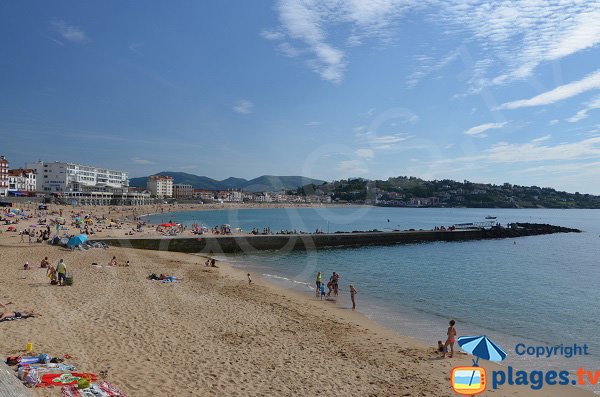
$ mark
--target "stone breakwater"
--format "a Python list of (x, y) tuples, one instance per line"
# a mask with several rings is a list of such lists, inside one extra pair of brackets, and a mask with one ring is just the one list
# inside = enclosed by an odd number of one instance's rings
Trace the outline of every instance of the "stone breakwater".
[(157, 250), (190, 253), (254, 253), (258, 251), (275, 250), (313, 250), (340, 247), (351, 247), (419, 243), (442, 241), (446, 242), (503, 238), (511, 238), (558, 233), (582, 232), (580, 230), (546, 224), (514, 223), (511, 228), (496, 227), (488, 229), (413, 231), (376, 232), (361, 232), (326, 234), (259, 235), (230, 236), (214, 235), (191, 237), (120, 238), (102, 239), (104, 243), (113, 246), (152, 250)]

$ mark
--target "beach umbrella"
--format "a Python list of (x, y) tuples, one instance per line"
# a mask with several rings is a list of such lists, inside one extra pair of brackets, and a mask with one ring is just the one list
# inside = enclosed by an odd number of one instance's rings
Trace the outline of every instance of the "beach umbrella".
[(82, 244), (88, 240), (88, 236), (85, 234), (82, 234), (75, 236), (68, 240), (67, 245), (69, 248), (74, 247)]
[(474, 365), (477, 365), (479, 358), (498, 362), (503, 360), (507, 357), (507, 353), (492, 341), (484, 335), (485, 336), (464, 336), (457, 339), (458, 344), (464, 351), (477, 357), (477, 361), (474, 361)]
[[(473, 361), (473, 366), (477, 367), (480, 358), (498, 362), (504, 360), (507, 356), (506, 352), (492, 341), (484, 335), (485, 336), (468, 336), (460, 337), (456, 340), (461, 348), (468, 353), (473, 355), (478, 358)], [(469, 380), (469, 387), (472, 383), (476, 372), (474, 369)]]

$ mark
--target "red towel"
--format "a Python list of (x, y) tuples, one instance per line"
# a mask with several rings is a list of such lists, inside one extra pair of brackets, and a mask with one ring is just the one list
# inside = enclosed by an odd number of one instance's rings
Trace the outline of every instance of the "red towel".
[(50, 373), (42, 375), (41, 381), (36, 387), (51, 387), (56, 386), (60, 387), (68, 385), (76, 385), (78, 380), (82, 378), (89, 379), (91, 383), (99, 379), (97, 375), (89, 373), (68, 372), (66, 373)]

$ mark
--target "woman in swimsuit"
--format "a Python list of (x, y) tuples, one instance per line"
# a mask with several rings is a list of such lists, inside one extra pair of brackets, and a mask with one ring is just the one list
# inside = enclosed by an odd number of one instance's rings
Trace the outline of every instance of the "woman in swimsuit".
[(454, 344), (456, 341), (456, 337), (457, 333), (455, 327), (454, 329), (455, 321), (456, 320), (450, 320), (449, 324), (450, 326), (447, 331), (447, 335), (448, 337), (444, 345), (444, 358), (445, 356), (445, 352), (447, 347), (449, 346), (450, 348), (450, 353), (448, 357), (451, 358), (453, 357), (454, 349)]

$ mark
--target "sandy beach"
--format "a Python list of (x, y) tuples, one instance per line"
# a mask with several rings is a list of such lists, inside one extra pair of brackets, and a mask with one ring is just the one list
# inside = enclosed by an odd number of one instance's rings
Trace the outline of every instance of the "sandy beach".
[[(67, 360), (85, 372), (107, 372), (107, 378), (130, 396), (287, 396), (310, 395), (339, 396), (453, 396), (448, 377), (453, 366), (471, 364), (471, 358), (461, 354), (452, 359), (440, 359), (434, 352), (435, 340), (430, 344), (396, 334), (368, 320), (358, 310), (354, 312), (348, 307), (318, 300), (309, 293), (305, 295), (277, 288), (252, 274), (253, 284), (248, 286), (246, 275), (223, 262), (218, 262), (219, 268), (205, 268), (203, 257), (187, 254), (119, 248), (75, 250), (35, 243), (21, 243), (17, 234), (4, 231), (0, 236), (0, 300), (13, 310), (33, 308), (41, 317), (1, 323), (0, 356), (22, 354), (26, 344), (31, 341), (35, 352), (60, 357), (69, 354), (75, 358)], [(504, 386), (491, 392), (496, 396), (591, 396), (591, 392), (573, 388), (549, 387), (534, 392), (529, 387)], [(74, 285), (66, 287), (51, 286), (39, 263), (46, 255), (53, 264), (63, 257), (74, 277)], [(147, 280), (150, 273), (169, 273), (182, 280), (174, 284)], [(59, 389), (34, 389), (34, 396), (59, 396)], [(134, 210), (112, 209), (110, 215), (123, 219)], [(130, 261), (130, 267), (107, 267), (113, 255), (121, 264)], [(29, 261), (33, 269), (23, 270), (24, 261)], [(441, 340), (446, 325), (440, 324)], [(484, 368), (499, 368), (484, 362)], [(63, 213), (67, 218), (69, 208), (65, 207)]]

